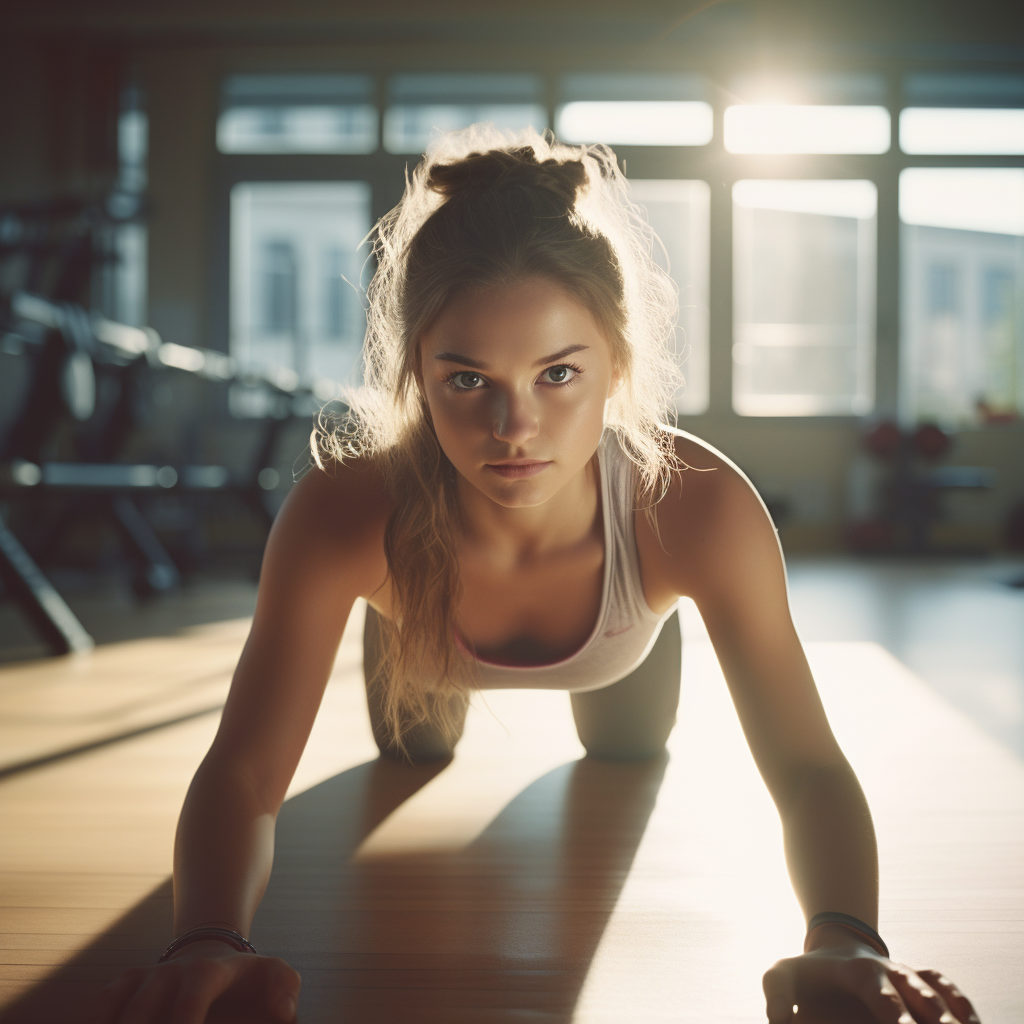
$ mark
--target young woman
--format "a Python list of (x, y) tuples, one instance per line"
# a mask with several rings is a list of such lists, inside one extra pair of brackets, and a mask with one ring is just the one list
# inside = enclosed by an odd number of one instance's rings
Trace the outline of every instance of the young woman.
[(707, 625), (756, 763), (780, 811), (793, 886), (810, 924), (803, 953), (771, 967), (764, 979), (769, 1022), (791, 1021), (793, 1005), (813, 991), (852, 994), (878, 1023), (965, 1024), (977, 1020), (967, 1000), (942, 976), (894, 964), (876, 931), (877, 861), (871, 818), (860, 787), (830, 731), (788, 610), (784, 565), (772, 523), (751, 484), (730, 462), (697, 439), (662, 425), (678, 380), (671, 350), (674, 291), (651, 257), (651, 239), (609, 149), (564, 147), (531, 133), (514, 140), (479, 128), (449, 137), (412, 172), (403, 201), (376, 229), (377, 271), (370, 289), (364, 384), (342, 423), (313, 437), (314, 468), (293, 488), (268, 541), (253, 626), (236, 672), (219, 731), (188, 792), (177, 834), (174, 871), (175, 939), (157, 966), (128, 972), (104, 992), (91, 1018), (93, 1024), (200, 1024), (212, 1000), (228, 989), (253, 992), (284, 1022), (295, 1018), (300, 978), (284, 961), (257, 956), (245, 937), (270, 875), (275, 819), (315, 717), (349, 611), (358, 596), (368, 601), (365, 672), (373, 732), (383, 754), (416, 759), (449, 756), (458, 738), (472, 690), (491, 687), (548, 687), (569, 690), (580, 739), (591, 758), (640, 759), (660, 754), (674, 722), (680, 681), (679, 597), (693, 598)]

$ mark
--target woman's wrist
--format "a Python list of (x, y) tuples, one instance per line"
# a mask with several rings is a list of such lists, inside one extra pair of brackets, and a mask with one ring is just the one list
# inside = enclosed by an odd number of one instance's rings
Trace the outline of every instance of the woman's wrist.
[(244, 956), (249, 954), (239, 953), (231, 946), (221, 941), (206, 939), (200, 939), (180, 946), (165, 959), (158, 959), (158, 963), (173, 961), (186, 961), (194, 959), (209, 959), (230, 956)]
[(158, 959), (158, 963), (165, 962), (187, 947), (201, 942), (205, 944), (214, 942), (229, 946), (237, 952), (258, 955), (255, 948), (244, 935), (235, 929), (218, 925), (200, 925), (186, 931), (175, 938), (165, 949)]
[(849, 915), (833, 912), (817, 913), (809, 922), (803, 950), (807, 953), (826, 945), (839, 944), (848, 944), (851, 940), (856, 941), (889, 959), (889, 951), (887, 945), (875, 929), (866, 923)]
[(244, 935), (248, 935), (248, 929), (241, 927), (238, 921), (211, 919), (187, 922), (183, 924), (175, 920), (173, 935), (177, 937), (191, 933), (201, 928), (209, 928), (230, 930)]

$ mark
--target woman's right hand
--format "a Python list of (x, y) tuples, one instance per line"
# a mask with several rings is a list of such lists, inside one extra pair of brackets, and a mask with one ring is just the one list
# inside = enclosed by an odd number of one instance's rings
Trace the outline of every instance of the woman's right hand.
[(227, 944), (217, 941), (198, 941), (185, 946), (168, 961), (148, 967), (130, 968), (101, 992), (85, 1024), (204, 1024), (210, 1005), (226, 994), (232, 1003), (245, 1008), (247, 1021), (277, 1021), (290, 1024), (296, 1020), (300, 980), (298, 973), (282, 959), (237, 952)]

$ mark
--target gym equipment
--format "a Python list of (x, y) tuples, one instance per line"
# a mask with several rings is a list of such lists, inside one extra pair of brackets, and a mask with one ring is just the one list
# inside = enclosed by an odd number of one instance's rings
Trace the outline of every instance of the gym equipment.
[(932, 541), (931, 528), (941, 517), (941, 496), (951, 490), (982, 490), (994, 488), (996, 481), (995, 469), (987, 467), (969, 466), (929, 465), (948, 453), (954, 442), (953, 437), (935, 424), (920, 424), (912, 433), (887, 420), (874, 425), (863, 437), (864, 448), (885, 467), (885, 478), (881, 489), (882, 507), (877, 518), (851, 523), (848, 528), (848, 540), (857, 551), (899, 554), (971, 554), (976, 552), (940, 547)]
[(93, 640), (55, 589), (0, 518), (0, 578), (39, 633), (57, 654), (88, 650), (93, 647)]
[[(265, 497), (278, 486), (279, 476), (269, 463), (281, 432), (301, 402), (327, 402), (337, 396), (337, 386), (326, 380), (304, 388), (292, 371), (285, 369), (259, 374), (241, 371), (225, 353), (163, 342), (155, 331), (117, 323), (73, 303), (58, 303), (28, 292), (17, 292), (0, 309), (0, 318), (7, 328), (0, 342), (4, 351), (26, 353), (33, 361), (31, 380), (21, 408), (0, 450), (0, 494), (15, 499), (44, 491), (87, 498), (86, 507), (69, 504), (37, 548), (53, 549), (70, 519), (81, 519), (84, 511), (105, 515), (114, 525), (125, 548), (137, 566), (136, 588), (144, 593), (158, 593), (176, 586), (179, 570), (134, 500), (145, 492), (228, 492), (240, 497), (268, 528), (273, 518)], [(145, 373), (174, 370), (223, 384), (239, 384), (271, 391), (273, 414), (263, 421), (255, 457), (247, 473), (233, 476), (224, 466), (137, 464), (115, 461), (128, 435), (138, 427), (140, 381)], [(9, 543), (0, 546), (0, 560), (9, 591), (55, 650), (77, 650), (83, 641), (73, 627), (64, 628), (71, 613), (65, 607), (55, 612), (52, 596), (40, 597), (42, 573), (5, 526)], [(50, 437), (68, 418), (78, 424), (76, 461), (48, 461), (43, 457)], [(96, 381), (102, 373), (117, 383), (115, 400), (102, 409)]]

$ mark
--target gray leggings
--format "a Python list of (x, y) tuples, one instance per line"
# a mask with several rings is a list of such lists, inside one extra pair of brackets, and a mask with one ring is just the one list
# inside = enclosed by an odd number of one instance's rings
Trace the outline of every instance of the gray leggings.
[[(644, 662), (625, 678), (609, 686), (593, 691), (571, 694), (571, 701), (578, 737), (589, 755), (597, 759), (630, 761), (649, 759), (660, 754), (675, 723), (680, 689), (681, 665), (681, 637), (678, 613), (674, 613), (665, 623), (659, 636)], [(368, 606), (363, 638), (364, 658), (364, 676), (373, 735), (382, 753), (394, 757), (396, 753), (387, 736), (378, 686), (371, 685), (381, 656), (379, 614)], [(438, 759), (450, 756), (463, 730), (469, 700), (459, 697), (457, 710), (458, 728), (454, 741), (449, 743), (437, 728), (429, 725), (417, 725), (404, 735), (409, 757), (415, 761)]]

